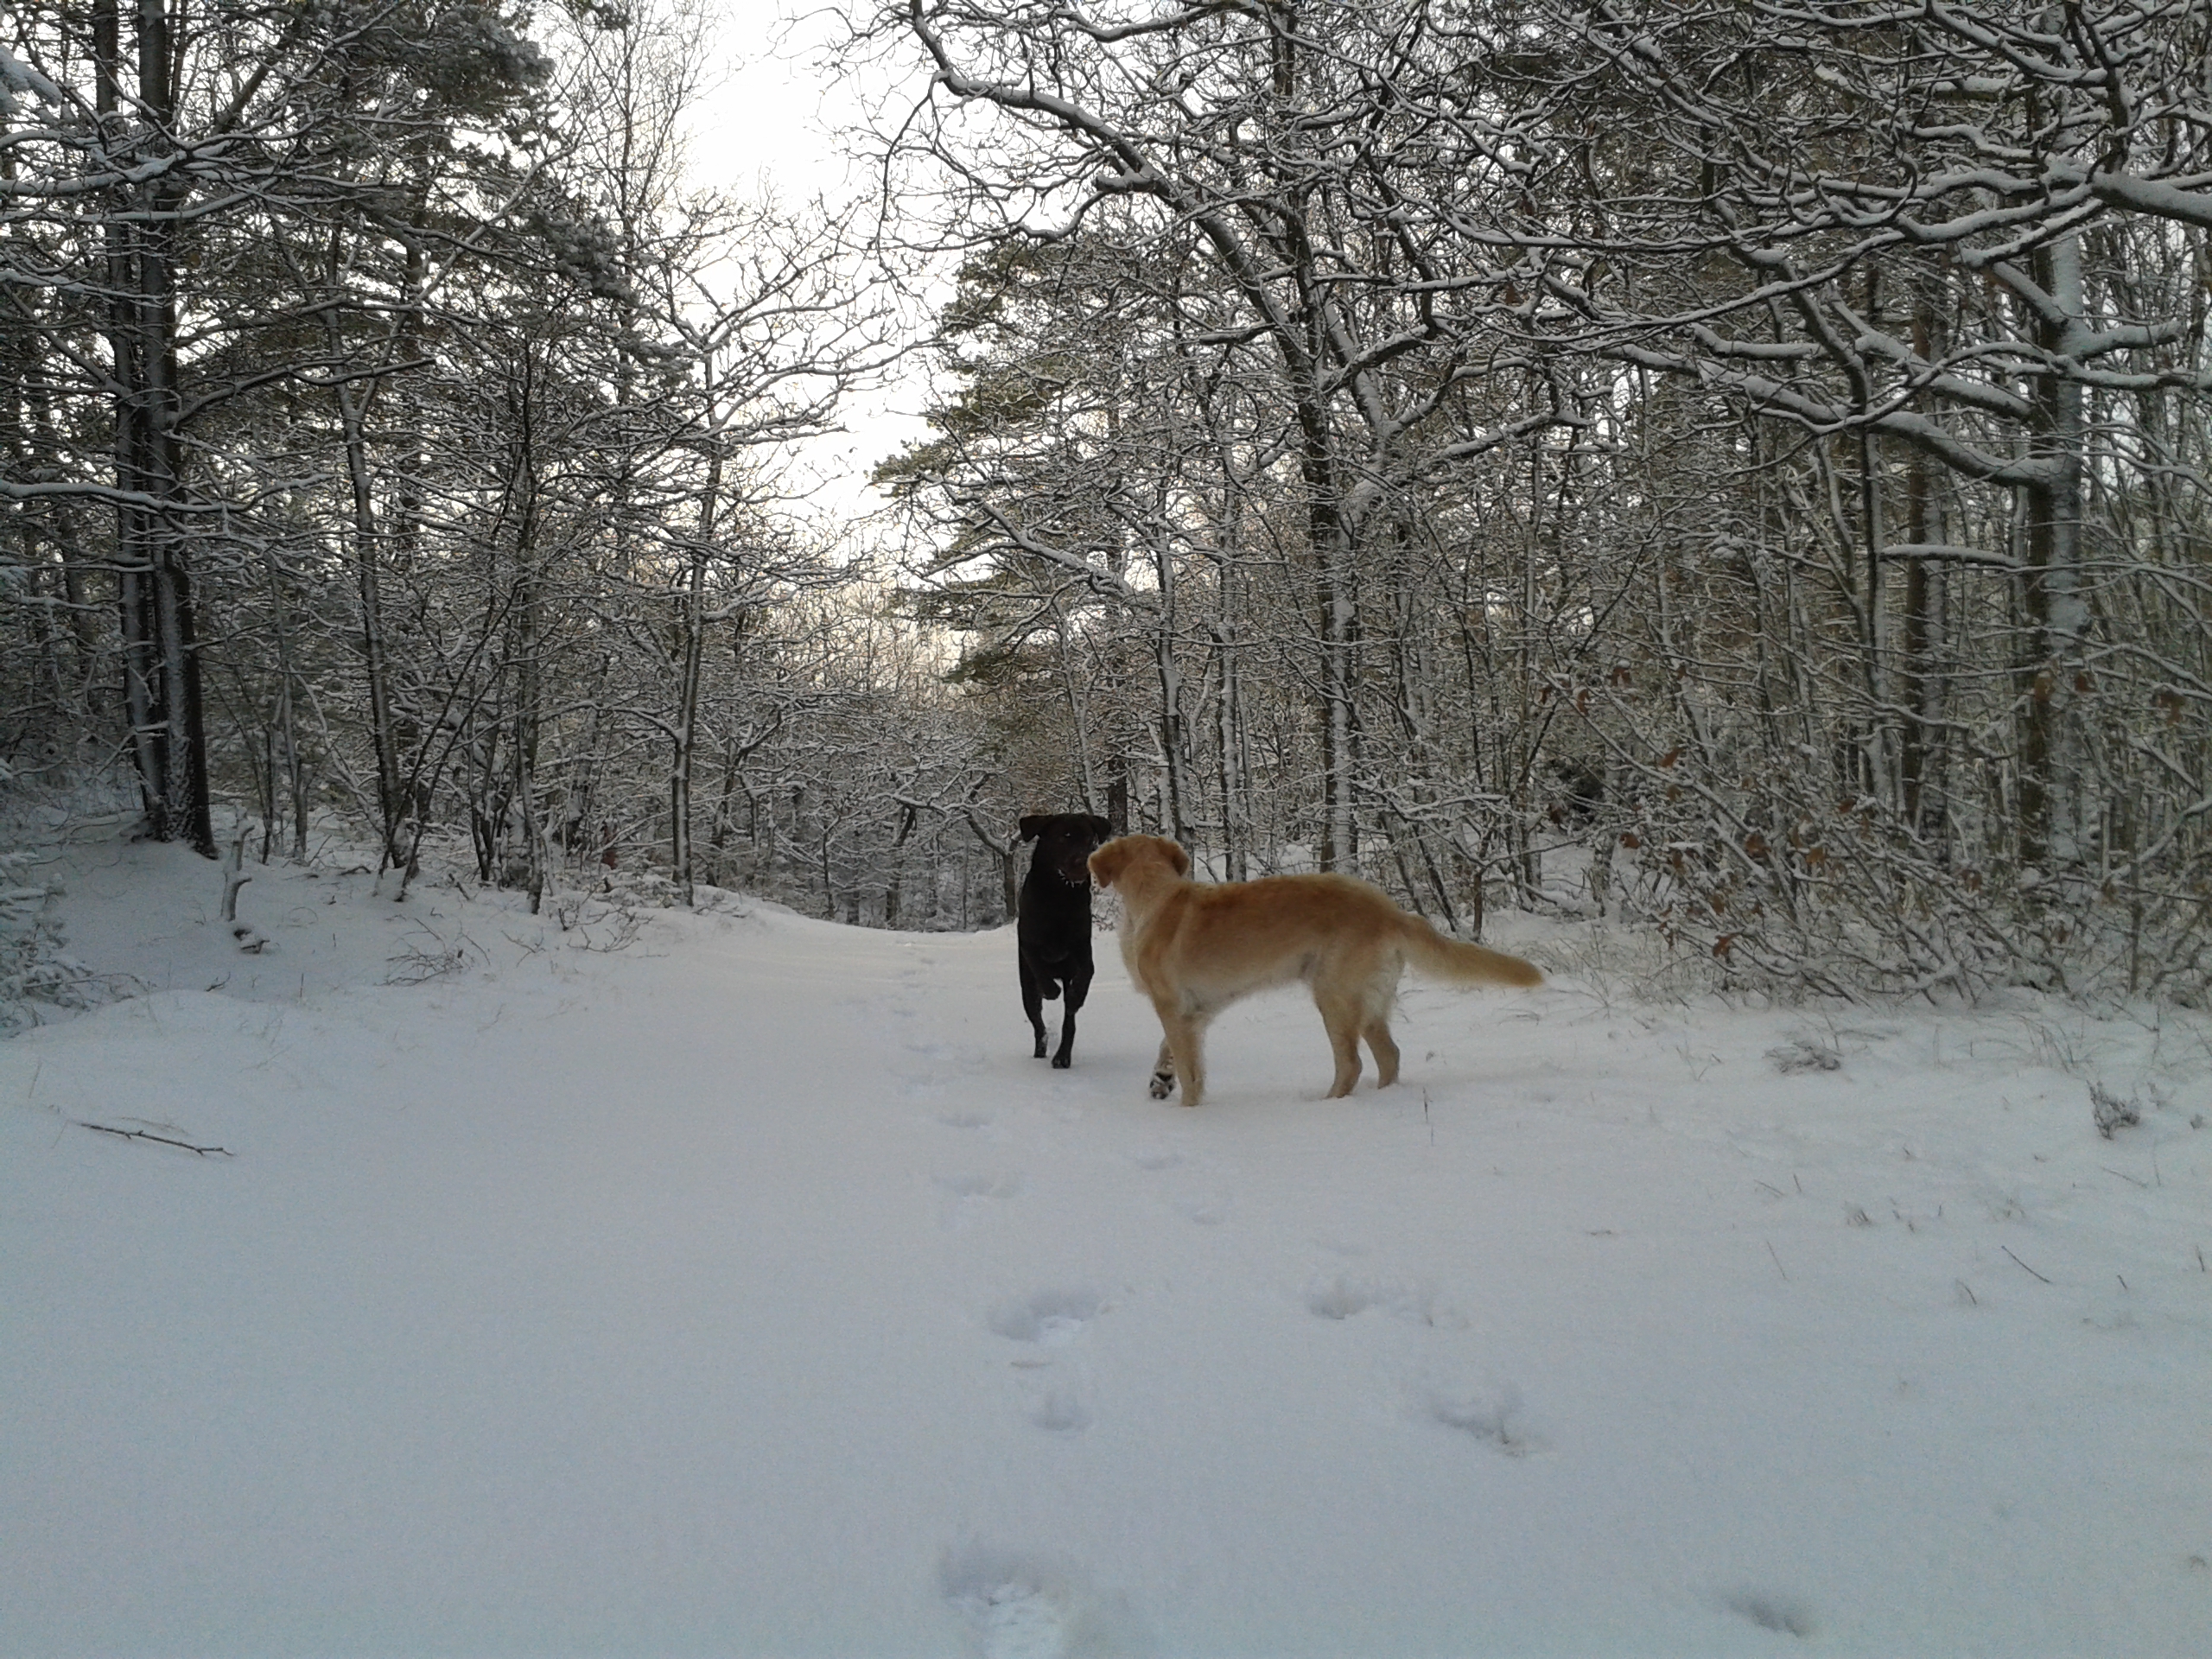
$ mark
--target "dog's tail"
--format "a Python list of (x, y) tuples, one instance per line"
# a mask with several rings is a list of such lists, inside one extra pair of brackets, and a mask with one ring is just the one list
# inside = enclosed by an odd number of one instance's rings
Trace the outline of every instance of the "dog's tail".
[(1421, 918), (1405, 915), (1402, 933), (1408, 961), (1416, 969), (1433, 977), (1461, 984), (1495, 984), (1521, 988), (1535, 987), (1544, 982), (1541, 971), (1525, 960), (1441, 935)]

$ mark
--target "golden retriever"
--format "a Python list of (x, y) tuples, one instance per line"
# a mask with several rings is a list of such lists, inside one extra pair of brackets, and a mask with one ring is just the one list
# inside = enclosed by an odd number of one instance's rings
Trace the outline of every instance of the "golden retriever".
[(1120, 895), (1123, 914), (1117, 938), (1135, 988), (1151, 1000), (1165, 1033), (1149, 1092), (1164, 1100), (1181, 1080), (1183, 1106), (1198, 1106), (1205, 1086), (1201, 1041), (1205, 1025), (1224, 1007), (1255, 991), (1301, 980), (1310, 986), (1334, 1052), (1336, 1070), (1330, 1098), (1349, 1095), (1361, 1073), (1360, 1039), (1373, 1052), (1379, 1087), (1395, 1082), (1401, 1056), (1387, 1025), (1401, 973), (1408, 964), (1448, 982), (1530, 987), (1541, 983), (1542, 973), (1526, 961), (1448, 938), (1365, 881), (1335, 874), (1281, 875), (1243, 882), (1205, 886), (1189, 880), (1190, 858), (1176, 842), (1136, 834), (1109, 842), (1089, 858), (1092, 877)]

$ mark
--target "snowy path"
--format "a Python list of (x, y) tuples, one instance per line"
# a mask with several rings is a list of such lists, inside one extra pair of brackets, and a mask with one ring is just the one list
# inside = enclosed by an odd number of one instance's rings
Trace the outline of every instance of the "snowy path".
[[(2212, 1637), (2212, 1129), (2202, 1039), (2057, 1014), (1751, 1014), (1608, 1006), (1570, 982), (1522, 996), (1409, 989), (1402, 1085), (1331, 1103), (1319, 1020), (1289, 996), (1239, 1008), (1218, 1027), (1208, 1105), (1191, 1114), (1142, 1094), (1156, 1028), (1105, 955), (1070, 1073), (1029, 1059), (1008, 936), (886, 936), (791, 918), (654, 918), (629, 950), (601, 955), (528, 918), (419, 899), (401, 921), (351, 883), (264, 876), (255, 915), (285, 918), (266, 963), (213, 995), (181, 867), (143, 856), (160, 902), (83, 912), (79, 941), (156, 934), (169, 989), (0, 1045), (0, 1652), (29, 1656), (609, 1654), (830, 1655), (2197, 1654)], [(413, 987), (376, 982), (421, 929), (476, 942), (466, 970)], [(2145, 1098), (2145, 1126), (2102, 1141), (2063, 1060)], [(89, 1133), (74, 1121), (163, 1126), (228, 1158)], [(1773, 1053), (1803, 1038), (1842, 1062), (1785, 1074)]]

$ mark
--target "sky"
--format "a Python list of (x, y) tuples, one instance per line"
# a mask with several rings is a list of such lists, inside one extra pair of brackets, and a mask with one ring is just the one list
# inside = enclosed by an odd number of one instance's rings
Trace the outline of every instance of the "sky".
[[(765, 188), (788, 203), (821, 196), (835, 200), (872, 188), (870, 171), (855, 143), (838, 130), (864, 118), (865, 93), (827, 72), (822, 60), (836, 21), (824, 8), (799, 0), (715, 0), (724, 16), (715, 37), (724, 67), (718, 88), (702, 104), (690, 143), (697, 182), (747, 195)], [(829, 479), (817, 499), (833, 510), (870, 511), (881, 503), (865, 481), (871, 469), (926, 430), (918, 413), (925, 395), (918, 378), (909, 374), (879, 391), (854, 400), (844, 431), (807, 447), (807, 461)], [(887, 79), (880, 95), (894, 91)]]

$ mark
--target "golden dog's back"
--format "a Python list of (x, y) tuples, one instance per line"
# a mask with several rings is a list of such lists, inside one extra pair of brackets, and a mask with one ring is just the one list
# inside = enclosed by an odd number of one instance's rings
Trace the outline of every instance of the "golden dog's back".
[(1138, 940), (1137, 968), (1146, 981), (1203, 989), (1207, 1001), (1351, 969), (1363, 974), (1395, 974), (1401, 963), (1452, 982), (1530, 986), (1541, 982), (1541, 973), (1524, 961), (1440, 935), (1427, 921), (1402, 910), (1383, 891), (1363, 880), (1332, 872), (1279, 875), (1217, 886), (1184, 882), (1147, 918)]

